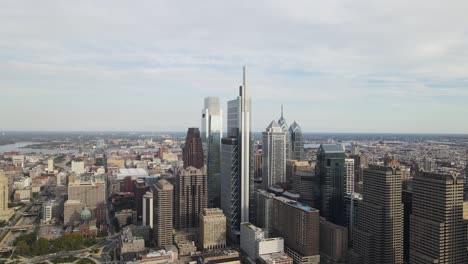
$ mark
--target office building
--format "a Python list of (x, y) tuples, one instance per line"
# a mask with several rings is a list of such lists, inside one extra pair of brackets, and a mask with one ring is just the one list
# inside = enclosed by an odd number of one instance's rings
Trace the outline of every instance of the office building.
[(324, 218), (320, 218), (320, 264), (337, 264), (346, 263), (346, 257), (348, 246), (348, 230), (345, 226), (336, 225), (328, 221)]
[(319, 248), (320, 231), (319, 226), (320, 222), (319, 211), (307, 205), (282, 197), (275, 197), (273, 200), (273, 232), (275, 236), (283, 237), (284, 239), (286, 253), (293, 258), (294, 263), (320, 263)]
[(220, 162), (221, 140), (223, 133), (222, 129), (223, 125), (222, 120), (222, 111), (220, 106), (219, 97), (206, 97), (204, 101), (204, 108), (202, 111), (202, 141), (206, 144), (207, 156), (206, 162), (208, 183), (208, 206), (212, 208), (220, 206), (220, 166), (221, 166)]
[(272, 121), (263, 134), (263, 142), (262, 146), (263, 154), (263, 168), (262, 172), (263, 176), (262, 181), (263, 189), (267, 190), (270, 187), (277, 183), (286, 182), (286, 160), (288, 151), (288, 147), (287, 134), (283, 131), (281, 127), (276, 121)]
[(74, 177), (70, 177), (68, 185), (68, 200), (77, 200), (81, 201), (82, 205), (90, 210), (92, 214), (92, 217), (96, 219), (98, 223), (106, 223), (107, 221), (106, 205), (107, 201), (106, 196), (106, 184), (105, 175), (82, 174)]
[(222, 138), (221, 157), (221, 207), (227, 219), (227, 234), (230, 239), (236, 242), (240, 233), (241, 213), (240, 206), (241, 206), (240, 202), (241, 183), (239, 167), (240, 160), (239, 159), (239, 146), (237, 138), (234, 137), (230, 138)]
[(292, 190), (296, 193), (300, 195), (301, 199), (300, 201), (314, 208), (318, 207), (318, 202), (320, 199), (319, 194), (320, 196), (320, 190), (319, 179), (316, 174), (315, 170), (299, 170), (294, 173), (292, 179)]
[(204, 165), (203, 149), (200, 134), (199, 128), (189, 128), (187, 132), (186, 140), (183, 149), (183, 164), (184, 168), (190, 167), (190, 166), (194, 167), (198, 169), (203, 169)]
[(253, 155), (254, 179), (257, 180), (261, 180), (263, 175), (263, 150), (261, 149), (255, 149)]
[(304, 144), (302, 130), (295, 120), (289, 128), (291, 147), (291, 155), (290, 159), (299, 160), (303, 160), (305, 159), (304, 154)]
[(393, 160), (387, 163), (387, 166), (381, 166), (373, 165), (364, 170), (364, 187), (362, 200), (359, 204), (357, 215), (357, 221), (353, 231), (353, 249), (350, 255), (350, 263), (361, 263), (365, 264), (369, 263), (403, 263), (403, 217), (402, 194), (402, 174), (397, 161)]
[(273, 223), (272, 225), (273, 217), (273, 199), (276, 195), (265, 190), (259, 189), (255, 191), (256, 215), (256, 225), (261, 228), (263, 228), (265, 232), (268, 236), (273, 233)]
[(346, 158), (345, 161), (345, 169), (346, 189), (346, 194), (350, 194), (354, 193), (355, 172), (355, 168), (354, 159)]
[(52, 201), (48, 201), (48, 202), (43, 203), (42, 208), (42, 223), (50, 223), (51, 221), (54, 217), (54, 206), (56, 211), (57, 209), (57, 205), (56, 203)]
[(47, 168), (48, 173), (53, 173), (54, 171), (54, 160), (55, 159), (51, 158), (49, 159), (48, 160), (48, 170)]
[(78, 175), (85, 173), (84, 161), (72, 161), (71, 164), (71, 171)]
[(156, 245), (159, 247), (171, 245), (173, 244), (173, 240), (172, 236), (173, 230), (173, 210), (174, 206), (173, 197), (174, 187), (166, 179), (162, 179), (157, 182), (155, 189), (155, 197), (156, 205), (155, 209), (156, 213), (156, 226), (154, 234), (155, 234)]
[(326, 218), (329, 221), (335, 224), (341, 225), (345, 225), (345, 208), (344, 199), (346, 191), (345, 166), (345, 154), (343, 146), (340, 144), (321, 144), (317, 152), (317, 175), (319, 176), (321, 189), (320, 206), (320, 210), (321, 216)]
[(238, 238), (241, 222), (248, 222), (254, 218), (254, 204), (253, 199), (254, 183), (253, 162), (250, 161), (253, 157), (253, 145), (251, 141), (251, 133), (250, 129), (251, 123), (251, 101), (247, 94), (246, 79), (246, 69), (244, 66), (243, 73), (243, 84), (240, 88), (239, 95), (236, 99), (228, 102), (227, 126), (228, 128), (227, 137), (222, 139), (221, 162), (221, 207), (227, 218), (228, 231), (228, 236), (232, 239)]
[(151, 228), (153, 228), (154, 221), (153, 216), (154, 218), (154, 213), (153, 209), (154, 209), (153, 205), (154, 195), (153, 193), (148, 191), (142, 198), (143, 202), (143, 210), (142, 214), (143, 226), (148, 226)]
[(294, 176), (297, 171), (305, 171), (309, 172), (312, 170), (311, 166), (308, 161), (292, 160), (287, 160), (286, 163), (286, 180), (289, 182), (291, 182)]
[(204, 250), (210, 250), (221, 249), (226, 247), (226, 218), (221, 210), (217, 208), (205, 208), (200, 216), (200, 241)]
[(176, 202), (175, 209), (175, 225), (177, 229), (199, 227), (199, 216), (203, 209), (207, 208), (207, 201), (208, 197), (207, 186), (207, 177), (203, 170), (203, 168), (199, 169), (190, 166), (180, 170), (177, 176), (177, 183), (175, 187), (175, 196)]
[(402, 200), (404, 209), (403, 224), (403, 255), (404, 263), (409, 263), (410, 255), (410, 238), (411, 224), (412, 206), (412, 202), (413, 192), (411, 187), (411, 190), (403, 188), (402, 193)]
[(286, 155), (285, 160), (293, 159), (291, 157), (291, 136), (289, 128), (287, 124), (286, 120), (283, 115), (283, 105), (281, 105), (281, 115), (277, 123), (281, 129), (282, 132), (284, 132), (286, 138), (285, 143), (285, 151)]
[(137, 215), (137, 221), (141, 222), (143, 215), (143, 196), (148, 192), (150, 188), (146, 184), (144, 180), (140, 179), (137, 179), (133, 181), (133, 189), (135, 204)]
[(410, 238), (410, 263), (414, 264), (425, 263), (467, 263), (466, 253), (466, 244), (467, 240), (466, 231), (466, 227), (463, 222), (463, 195), (464, 181), (463, 176), (456, 173), (450, 174), (441, 174), (425, 172), (420, 172), (415, 175), (413, 179), (413, 187), (412, 208)]
[(14, 214), (14, 211), (8, 208), (9, 194), (8, 179), (5, 174), (4, 170), (0, 170), (0, 220), (7, 221), (8, 221), (13, 214)]
[(284, 239), (280, 237), (272, 238), (267, 238), (264, 230), (250, 223), (241, 223), (241, 229), (240, 246), (241, 250), (245, 252), (248, 257), (253, 261), (257, 260), (260, 256), (265, 255), (283, 253), (284, 251)]
[(80, 200), (70, 200), (70, 199), (64, 202), (64, 226), (73, 226), (80, 223), (80, 214), (83, 208), (83, 205)]

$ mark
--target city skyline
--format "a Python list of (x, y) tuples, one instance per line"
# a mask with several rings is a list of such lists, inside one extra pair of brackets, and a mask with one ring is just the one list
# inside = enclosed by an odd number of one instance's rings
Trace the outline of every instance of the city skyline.
[(297, 121), (305, 132), (468, 133), (468, 124), (459, 121), (468, 115), (468, 108), (464, 105), (468, 96), (465, 70), (468, 62), (464, 48), (468, 43), (463, 25), (467, 22), (464, 12), (468, 4), (463, 2), (447, 4), (431, 1), (402, 2), (394, 1), (377, 6), (368, 0), (354, 5), (343, 2), (312, 3), (302, 2), (295, 5), (276, 2), (252, 3), (248, 2), (191, 4), (143, 2), (139, 5), (112, 2), (111, 10), (109, 3), (54, 3), (46, 1), (29, 5), (16, 1), (1, 4), (0, 31), (4, 36), (0, 41), (0, 92), (5, 99), (0, 106), (1, 131), (183, 131), (188, 127), (199, 127), (199, 107), (205, 96), (219, 96), (223, 112), (227, 113), (226, 105), (241, 83), (238, 77), (244, 64), (249, 66), (249, 89), (253, 102), (252, 131), (260, 131), (277, 115), (280, 104), (285, 105), (285, 116), (290, 122)]

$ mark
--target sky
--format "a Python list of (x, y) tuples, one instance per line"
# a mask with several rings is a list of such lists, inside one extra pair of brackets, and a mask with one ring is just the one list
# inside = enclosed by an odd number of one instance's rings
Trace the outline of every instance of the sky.
[(289, 123), (297, 121), (305, 132), (468, 133), (468, 1), (415, 0), (411, 1), (347, 0), (307, 1), (210, 1), (15, 1), (0, 1), (0, 130), (107, 131), (183, 131), (190, 127), (200, 127), (204, 96), (219, 96), (225, 113), (227, 101), (235, 98), (242, 81), (242, 66), (247, 64), (247, 86), (253, 102), (252, 123), (253, 131), (263, 131), (273, 119), (279, 119), (281, 104), (284, 104), (284, 116)]

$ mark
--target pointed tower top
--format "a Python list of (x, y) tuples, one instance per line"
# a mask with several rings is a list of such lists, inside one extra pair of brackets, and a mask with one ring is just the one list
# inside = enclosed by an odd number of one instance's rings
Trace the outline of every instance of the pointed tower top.
[(283, 104), (281, 104), (281, 118), (283, 118)]

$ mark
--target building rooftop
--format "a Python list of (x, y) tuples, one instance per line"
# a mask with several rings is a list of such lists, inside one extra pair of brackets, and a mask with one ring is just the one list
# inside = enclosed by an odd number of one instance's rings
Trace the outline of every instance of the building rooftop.
[(322, 144), (320, 147), (324, 152), (329, 153), (344, 153), (345, 149), (344, 149), (343, 145), (339, 144)]
[(282, 202), (297, 208), (302, 210), (304, 211), (311, 212), (316, 211), (318, 210), (302, 203), (289, 199), (285, 197), (275, 197), (274, 199), (280, 200)]
[(128, 176), (141, 177), (148, 176), (148, 173), (145, 169), (141, 168), (129, 168), (127, 169), (119, 169), (119, 173), (118, 171), (117, 176), (118, 179), (122, 179)]

